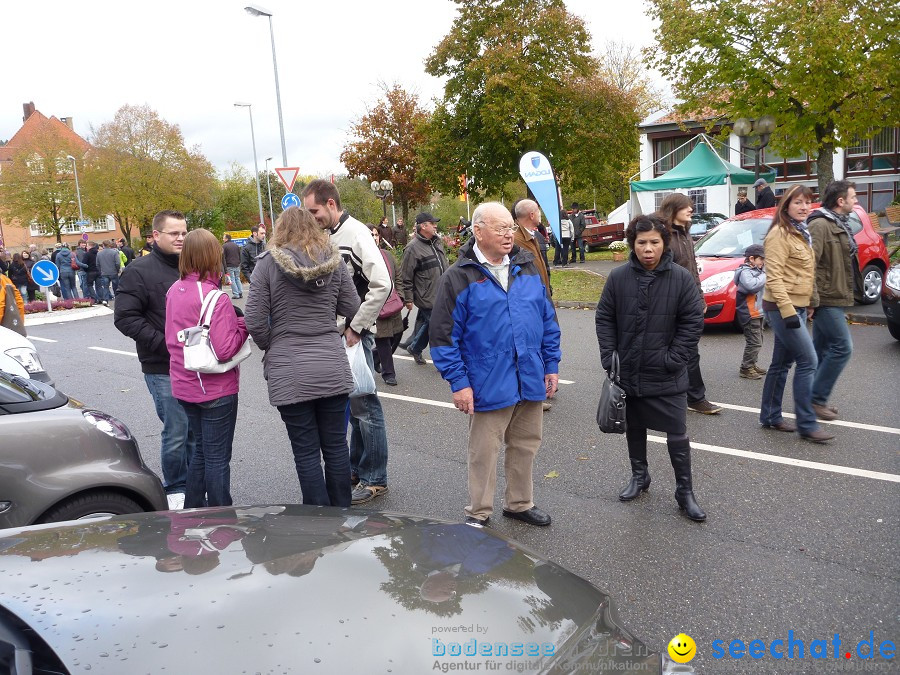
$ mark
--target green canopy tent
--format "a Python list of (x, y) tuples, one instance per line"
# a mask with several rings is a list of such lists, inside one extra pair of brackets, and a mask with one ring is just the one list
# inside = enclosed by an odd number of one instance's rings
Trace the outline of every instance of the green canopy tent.
[[(705, 135), (700, 135), (700, 141), (687, 157), (671, 170), (655, 179), (631, 181), (632, 205), (634, 214), (651, 212), (655, 210), (655, 196), (651, 193), (693, 190), (708, 188), (706, 196), (707, 211), (732, 215), (736, 192), (732, 186), (752, 186), (756, 179), (754, 172), (746, 170), (723, 159), (714, 151)], [(769, 170), (759, 176), (771, 184), (775, 181), (776, 176), (775, 171)], [(748, 190), (748, 195), (753, 202), (753, 190)]]

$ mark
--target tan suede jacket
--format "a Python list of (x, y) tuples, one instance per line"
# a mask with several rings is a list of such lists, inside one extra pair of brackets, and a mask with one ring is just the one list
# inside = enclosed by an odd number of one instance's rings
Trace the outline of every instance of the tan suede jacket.
[(813, 249), (800, 233), (786, 233), (782, 227), (776, 226), (771, 229), (764, 239), (765, 265), (767, 279), (762, 300), (773, 302), (777, 305), (782, 318), (787, 318), (797, 313), (795, 308), (804, 308), (809, 306), (815, 293), (815, 259)]

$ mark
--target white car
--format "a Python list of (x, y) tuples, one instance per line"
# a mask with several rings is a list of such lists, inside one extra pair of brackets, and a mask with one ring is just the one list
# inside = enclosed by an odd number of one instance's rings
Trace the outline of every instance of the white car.
[(16, 375), (32, 379), (52, 385), (54, 384), (45, 370), (33, 343), (21, 335), (9, 329), (0, 326), (0, 370)]

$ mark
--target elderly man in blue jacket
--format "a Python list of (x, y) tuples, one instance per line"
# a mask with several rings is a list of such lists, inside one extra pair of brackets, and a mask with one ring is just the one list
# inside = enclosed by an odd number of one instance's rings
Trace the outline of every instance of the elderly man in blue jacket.
[(443, 377), (450, 383), (455, 408), (470, 416), (468, 450), (469, 505), (465, 508), (466, 524), (485, 526), (493, 510), (498, 455), (502, 444), (506, 444), (504, 463), (506, 480), (504, 516), (539, 526), (550, 525), (551, 517), (533, 504), (533, 461), (542, 440), (542, 402), (556, 393), (560, 357), (560, 331), (556, 315), (531, 252), (514, 246), (513, 235), (517, 228), (509, 211), (501, 203), (489, 202), (477, 207), (472, 218), (474, 237), (461, 248), (458, 261), (442, 276), (433, 309), (430, 330), (431, 358)]

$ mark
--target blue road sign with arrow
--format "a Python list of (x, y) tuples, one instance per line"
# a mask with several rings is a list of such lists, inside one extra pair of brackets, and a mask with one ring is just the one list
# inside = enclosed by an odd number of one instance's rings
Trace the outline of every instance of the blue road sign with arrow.
[(282, 210), (285, 210), (291, 206), (300, 207), (301, 203), (299, 196), (294, 193), (289, 192), (284, 195), (281, 201)]
[(57, 283), (59, 276), (59, 269), (54, 263), (48, 260), (40, 260), (33, 265), (31, 272), (32, 279), (40, 286), (45, 287), (50, 287)]

